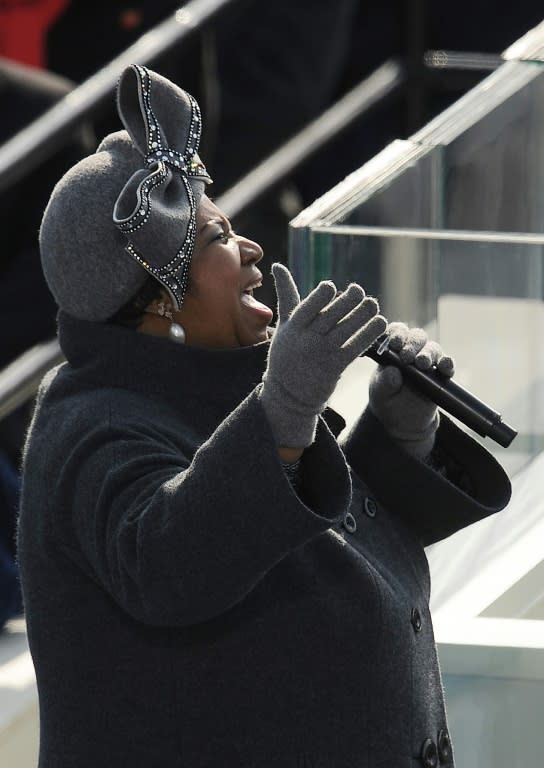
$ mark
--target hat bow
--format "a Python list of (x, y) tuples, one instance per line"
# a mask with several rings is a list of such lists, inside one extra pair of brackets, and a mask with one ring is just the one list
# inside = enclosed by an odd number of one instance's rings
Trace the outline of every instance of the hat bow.
[(198, 155), (202, 128), (201, 113), (197, 102), (192, 96), (161, 76), (139, 65), (132, 65), (123, 72), (119, 82), (117, 98), (120, 117), (135, 147), (142, 156), (142, 167), (134, 172), (123, 188), (115, 204), (113, 215), (114, 222), (127, 238), (126, 251), (164, 285), (173, 299), (176, 309), (180, 308), (186, 291), (189, 271), (196, 233), (196, 207), (204, 185), (212, 181)]

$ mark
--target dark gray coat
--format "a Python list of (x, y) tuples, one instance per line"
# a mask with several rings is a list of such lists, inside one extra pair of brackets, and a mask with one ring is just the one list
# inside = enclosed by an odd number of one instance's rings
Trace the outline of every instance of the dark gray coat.
[(440, 450), (463, 467), (474, 489), (472, 498), (432, 469), (401, 453), (369, 412), (364, 414), (344, 448), (354, 474), (324, 421), (302, 461), (302, 490), (298, 498), (286, 478), (257, 391), (265, 363), (267, 344), (237, 350), (212, 352), (187, 348), (118, 328), (64, 318), (60, 322), (60, 340), (69, 362), (49, 374), (43, 382), (26, 448), (19, 548), (30, 645), (37, 672), (41, 721), (40, 768), (200, 767), (271, 768), (414, 768), (438, 760), (436, 744), (441, 741), (441, 764), (449, 765), (443, 695), (428, 606), (429, 574), (423, 546), (504, 507), (511, 489), (504, 472), (479, 445), (444, 418), (437, 437)]

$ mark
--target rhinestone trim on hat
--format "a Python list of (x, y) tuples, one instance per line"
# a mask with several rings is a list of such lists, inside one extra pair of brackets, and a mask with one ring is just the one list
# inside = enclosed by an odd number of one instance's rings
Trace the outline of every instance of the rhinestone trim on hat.
[(176, 310), (181, 307), (187, 288), (190, 265), (196, 233), (196, 202), (188, 178), (211, 180), (197, 153), (201, 134), (201, 115), (199, 105), (191, 95), (187, 94), (191, 107), (191, 116), (186, 148), (183, 154), (167, 145), (159, 124), (151, 105), (151, 80), (148, 70), (138, 64), (134, 68), (137, 74), (142, 95), (144, 120), (146, 129), (147, 145), (145, 161), (148, 166), (157, 164), (157, 168), (139, 185), (139, 201), (135, 211), (128, 219), (116, 223), (120, 230), (127, 235), (139, 229), (147, 223), (152, 212), (151, 194), (154, 189), (167, 180), (168, 176), (167, 166), (180, 176), (185, 188), (189, 202), (190, 214), (187, 232), (183, 242), (176, 254), (167, 264), (159, 268), (153, 266), (137, 250), (133, 243), (129, 240), (125, 250), (145, 269), (163, 284), (171, 294), (176, 304)]
[[(190, 202), (190, 218), (186, 235), (183, 244), (172, 260), (160, 268), (154, 267), (141, 256), (130, 241), (126, 247), (131, 256), (145, 269), (157, 279), (168, 289), (175, 301), (178, 311), (183, 301), (187, 288), (190, 265), (196, 233), (196, 206), (193, 192), (187, 179), (182, 175), (182, 180), (185, 186)], [(132, 218), (138, 217), (136, 213)]]
[(150, 165), (158, 161), (167, 163), (177, 170), (191, 177), (202, 177), (209, 178), (207, 171), (197, 154), (201, 135), (201, 113), (198, 103), (190, 94), (186, 93), (191, 105), (191, 116), (186, 149), (183, 154), (164, 143), (159, 123), (151, 106), (150, 96), (151, 92), (151, 81), (148, 70), (144, 66), (137, 65), (136, 70), (139, 75), (144, 105), (144, 114), (146, 122), (147, 146), (146, 163)]
[(151, 212), (151, 206), (150, 195), (152, 190), (166, 181), (168, 174), (165, 164), (160, 162), (157, 169), (143, 181), (138, 190), (139, 196), (139, 203), (133, 214), (128, 218), (122, 221), (115, 220), (119, 229), (126, 234), (140, 229), (148, 220)]

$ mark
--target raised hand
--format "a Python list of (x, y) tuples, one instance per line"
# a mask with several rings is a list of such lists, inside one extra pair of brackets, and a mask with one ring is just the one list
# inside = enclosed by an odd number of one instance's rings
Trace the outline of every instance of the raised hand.
[(301, 448), (308, 446), (313, 441), (318, 417), (332, 394), (344, 369), (370, 346), (386, 329), (386, 320), (379, 313), (378, 301), (371, 297), (366, 297), (361, 285), (353, 284), (339, 295), (332, 281), (322, 281), (302, 302), (289, 270), (281, 264), (274, 264), (272, 268), (278, 299), (278, 324), (271, 343), (261, 394), (262, 403), (273, 430), (278, 446)]

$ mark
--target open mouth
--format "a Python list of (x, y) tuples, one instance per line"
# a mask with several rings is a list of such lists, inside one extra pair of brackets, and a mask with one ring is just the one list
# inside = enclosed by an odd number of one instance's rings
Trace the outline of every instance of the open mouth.
[(262, 279), (257, 279), (246, 287), (242, 292), (242, 296), (245, 295), (253, 297), (253, 291), (261, 287), (262, 287)]
[(253, 291), (262, 286), (262, 274), (258, 276), (244, 288), (241, 293), (241, 303), (247, 308), (260, 315), (269, 322), (272, 318), (273, 314), (271, 309), (264, 304), (256, 300), (253, 294)]

